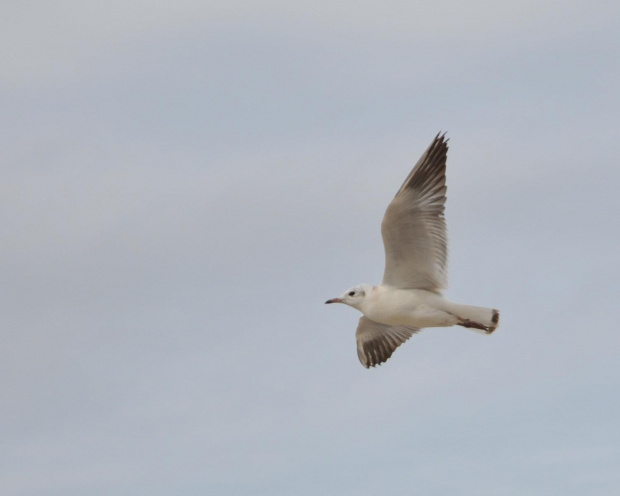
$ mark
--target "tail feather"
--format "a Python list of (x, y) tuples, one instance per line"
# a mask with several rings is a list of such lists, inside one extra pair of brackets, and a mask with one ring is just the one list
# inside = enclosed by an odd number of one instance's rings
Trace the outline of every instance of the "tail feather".
[(458, 305), (456, 314), (459, 319), (457, 324), (483, 334), (490, 334), (495, 331), (499, 324), (499, 311), (494, 309), (464, 305)]

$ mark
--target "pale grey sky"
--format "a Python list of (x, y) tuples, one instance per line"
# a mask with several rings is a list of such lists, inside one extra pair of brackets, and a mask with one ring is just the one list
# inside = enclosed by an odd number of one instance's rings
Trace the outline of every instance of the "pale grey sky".
[[(0, 370), (0, 492), (4, 495), (303, 495), (412, 494), (492, 496), (607, 495), (620, 493), (620, 400), (618, 252), (620, 87), (618, 2), (371, 2), (151, 2), (131, 0), (122, 2), (14, 2), (0, 7), (1, 207), (3, 229)], [(490, 338), (459, 329), (428, 329), (414, 337), (382, 367), (366, 371), (357, 361), (354, 334), (358, 316), (352, 309), (322, 305), (352, 284), (381, 281), (383, 254), (379, 226), (385, 208), (422, 151), (440, 129), (450, 136), (447, 218), (450, 241), (450, 299), (501, 309), (501, 326)]]

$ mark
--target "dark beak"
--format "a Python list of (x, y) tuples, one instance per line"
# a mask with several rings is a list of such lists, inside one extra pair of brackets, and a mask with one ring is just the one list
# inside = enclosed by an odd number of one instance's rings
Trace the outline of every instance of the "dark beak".
[(337, 303), (341, 303), (343, 301), (339, 298), (334, 298), (326, 301), (325, 304)]

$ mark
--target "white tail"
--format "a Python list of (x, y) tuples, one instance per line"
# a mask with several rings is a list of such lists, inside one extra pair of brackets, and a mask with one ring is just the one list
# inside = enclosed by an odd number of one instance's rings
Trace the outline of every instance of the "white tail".
[(454, 307), (453, 311), (460, 321), (457, 324), (483, 334), (490, 334), (499, 326), (499, 310), (481, 307), (456, 304)]

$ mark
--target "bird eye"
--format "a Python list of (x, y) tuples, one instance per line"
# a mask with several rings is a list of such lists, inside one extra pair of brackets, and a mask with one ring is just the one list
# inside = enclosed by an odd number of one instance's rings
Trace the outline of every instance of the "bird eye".
[(355, 296), (355, 291), (351, 291), (347, 294), (350, 296)]

